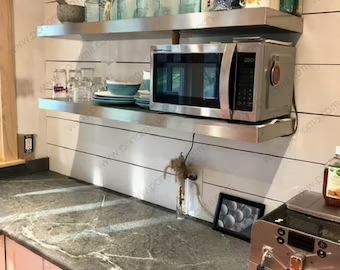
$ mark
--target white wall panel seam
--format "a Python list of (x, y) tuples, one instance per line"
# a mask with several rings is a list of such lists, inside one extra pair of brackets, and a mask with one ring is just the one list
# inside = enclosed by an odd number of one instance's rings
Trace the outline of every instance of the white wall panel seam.
[(96, 60), (86, 60), (82, 61), (76, 60), (60, 60), (48, 59), (50, 60), (45, 60), (45, 63), (98, 63), (98, 64), (102, 63), (102, 61)]
[(222, 146), (211, 144), (196, 142), (195, 144), (199, 145), (215, 147), (224, 149), (229, 150), (242, 152), (252, 154), (259, 155), (263, 156), (276, 158), (288, 160), (302, 162), (310, 164), (320, 165), (324, 165), (324, 163), (309, 161), (310, 160), (305, 160), (293, 158), (271, 154), (268, 154), (254, 151), (241, 149), (223, 146)]
[[(229, 150), (237, 151), (251, 154), (255, 154), (263, 156), (278, 158), (295, 161), (304, 162), (309, 164), (324, 165), (324, 164), (320, 162), (316, 162), (308, 160), (293, 158), (277, 155), (259, 152), (248, 150), (230, 147), (217, 145), (215, 144), (204, 143), (197, 141), (195, 141), (195, 145), (209, 146)], [(125, 129), (113, 127), (111, 126), (101, 125), (84, 122), (83, 122), (61, 118), (49, 116), (47, 117), (50, 118), (67, 121), (86, 125), (93, 126), (103, 127), (115, 130), (120, 130), (139, 134), (148, 135), (154, 137), (158, 137), (172, 140), (191, 143), (191, 141), (189, 140), (181, 139), (154, 134), (150, 133), (140, 132), (132, 130)], [(57, 146), (63, 147), (64, 146), (56, 145)], [(69, 149), (72, 150), (76, 150), (74, 149)]]
[[(165, 171), (157, 169), (145, 166), (144, 166), (130, 162), (123, 161), (118, 159), (114, 159), (109, 157), (104, 156), (88, 152), (82, 150), (74, 149), (67, 147), (58, 145), (51, 143), (47, 143), (47, 145), (57, 147), (68, 150), (84, 154), (89, 155), (94, 157), (98, 157), (104, 159), (113, 161), (130, 165), (154, 171), (163, 173)], [(169, 172), (168, 175), (172, 175), (174, 176), (175, 174)]]
[(340, 62), (339, 64), (329, 63), (331, 64), (325, 63), (297, 63), (296, 66), (340, 66)]
[[(328, 11), (314, 12), (304, 13), (301, 15), (306, 16), (316, 15), (327, 14), (333, 14), (340, 13), (340, 11), (339, 10), (336, 10), (332, 11)], [(306, 0), (304, 1), (309, 1), (307, 0)]]
[[(218, 148), (240, 152), (269, 157), (294, 161), (317, 165), (324, 165), (324, 163), (310, 161), (306, 160), (291, 158), (270, 154), (241, 149), (233, 148), (229, 147), (203, 143), (196, 142), (195, 145), (209, 146)], [(118, 159), (114, 159), (104, 156), (93, 153), (88, 152), (81, 150), (71, 148), (60, 145), (55, 144), (48, 142), (48, 145), (52, 145), (52, 146), (64, 148), (70, 150), (88, 154), (91, 155), (103, 158), (120, 162), (128, 164), (157, 171), (161, 172), (163, 171), (154, 168), (146, 167), (133, 163), (126, 162)], [(157, 135), (147, 134), (149, 135), (157, 137), (163, 137)], [(190, 142), (190, 141), (181, 140), (177, 139), (177, 140), (181, 141)]]
[(268, 197), (264, 197), (254, 193), (246, 192), (241, 190), (228, 187), (224, 186), (218, 185), (214, 183), (203, 181), (202, 184), (205, 184), (217, 187), (222, 188), (233, 191), (241, 193), (248, 195), (253, 196), (260, 198), (264, 198), (267, 199), (284, 204), (285, 202), (275, 199)]
[(78, 121), (60, 117), (52, 116), (47, 116), (47, 118), (55, 119), (60, 120), (67, 121), (75, 123), (83, 124), (85, 125), (101, 127), (106, 128), (117, 130), (130, 132), (132, 133), (136, 133), (140, 134), (147, 135), (169, 139), (177, 141), (187, 142), (191, 143), (193, 141), (189, 140), (181, 139), (173, 137), (161, 135), (156, 134), (152, 133), (145, 132), (128, 129), (115, 127), (115, 126), (104, 125), (98, 124), (93, 123), (84, 121)]

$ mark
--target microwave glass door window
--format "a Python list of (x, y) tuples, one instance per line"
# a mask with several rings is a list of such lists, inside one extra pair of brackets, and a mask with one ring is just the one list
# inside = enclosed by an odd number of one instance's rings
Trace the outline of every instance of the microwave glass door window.
[(169, 65), (170, 66), (158, 68), (157, 71), (158, 76), (157, 79), (157, 91), (158, 91), (164, 95), (171, 96), (179, 96), (183, 94), (184, 84), (184, 67), (177, 66), (173, 66)]
[(205, 66), (204, 69), (204, 89), (203, 87), (204, 91), (204, 99), (216, 99), (216, 98), (218, 95), (217, 90), (217, 86), (216, 88), (219, 79), (217, 76), (217, 70), (216, 65), (212, 65), (210, 66)]
[(175, 93), (180, 96), (184, 94), (184, 67), (174, 67), (171, 72), (172, 72), (171, 84), (172, 88), (171, 86), (172, 93)]
[(156, 68), (154, 72), (154, 84), (155, 86), (153, 90), (155, 102), (165, 103), (179, 105), (184, 105), (217, 108), (220, 106), (219, 99), (219, 85), (220, 69), (222, 58), (222, 54), (215, 53), (207, 54), (202, 54), (197, 53), (193, 54), (155, 54), (154, 59)]

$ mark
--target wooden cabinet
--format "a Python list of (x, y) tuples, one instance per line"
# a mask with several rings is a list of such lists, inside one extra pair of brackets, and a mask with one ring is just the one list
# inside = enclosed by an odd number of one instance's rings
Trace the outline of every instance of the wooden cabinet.
[(43, 270), (43, 259), (29, 250), (23, 247), (12, 240), (8, 238), (6, 238), (6, 270)]
[(5, 240), (4, 236), (0, 236), (0, 270), (3, 270), (7, 269), (5, 267)]
[[(0, 264), (0, 270), (62, 270), (24, 247), (18, 244), (12, 240), (8, 238), (5, 239), (6, 255), (6, 268), (1, 268)], [(1, 244), (0, 246), (0, 252), (1, 250)], [(0, 261), (1, 263), (1, 256)]]
[(47, 270), (63, 270), (61, 269), (56, 266), (45, 260), (44, 259), (43, 266), (44, 268), (42, 269)]

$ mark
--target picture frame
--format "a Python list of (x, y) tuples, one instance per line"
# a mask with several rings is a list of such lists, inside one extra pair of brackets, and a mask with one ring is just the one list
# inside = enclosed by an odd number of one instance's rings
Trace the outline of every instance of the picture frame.
[(220, 193), (216, 209), (213, 225), (213, 229), (217, 231), (236, 237), (245, 241), (250, 242), (251, 238), (251, 231), (252, 227), (256, 220), (258, 220), (264, 216), (265, 210), (265, 205), (260, 203), (255, 202), (234, 196), (223, 193)]

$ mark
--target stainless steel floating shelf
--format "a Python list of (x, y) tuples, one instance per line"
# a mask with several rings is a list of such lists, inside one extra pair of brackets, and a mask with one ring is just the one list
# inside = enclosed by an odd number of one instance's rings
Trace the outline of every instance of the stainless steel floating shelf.
[(259, 143), (283, 136), (292, 134), (294, 121), (290, 118), (273, 121), (259, 125), (253, 125), (237, 124), (222, 120), (195, 118), (185, 116), (181, 116), (173, 114), (167, 114), (150, 111), (133, 106), (125, 107), (112, 107), (100, 106), (90, 101), (83, 101), (76, 103), (63, 99), (45, 99), (39, 99), (39, 105), (40, 109), (58, 112), (66, 112), (85, 116), (102, 118), (110, 120), (156, 127), (162, 128), (166, 128), (183, 132), (195, 133), (201, 135), (254, 143)]
[(237, 31), (237, 34), (243, 29), (250, 33), (253, 30), (261, 30), (261, 33), (270, 32), (278, 32), (282, 31), (289, 32), (302, 33), (303, 29), (303, 19), (298, 17), (269, 8), (249, 8), (247, 9), (238, 9), (227, 11), (221, 11), (183, 14), (171, 16), (165, 16), (124, 20), (119, 20), (103, 22), (85, 23), (68, 23), (56, 25), (45, 25), (37, 27), (37, 33), (38, 37), (55, 38), (86, 39), (95, 40), (110, 38), (122, 38), (122, 34), (127, 39), (133, 39), (150, 35), (150, 38), (158, 34), (163, 34), (170, 31), (177, 31), (195, 33), (193, 32), (203, 33), (202, 32), (212, 33), (215, 31)]

